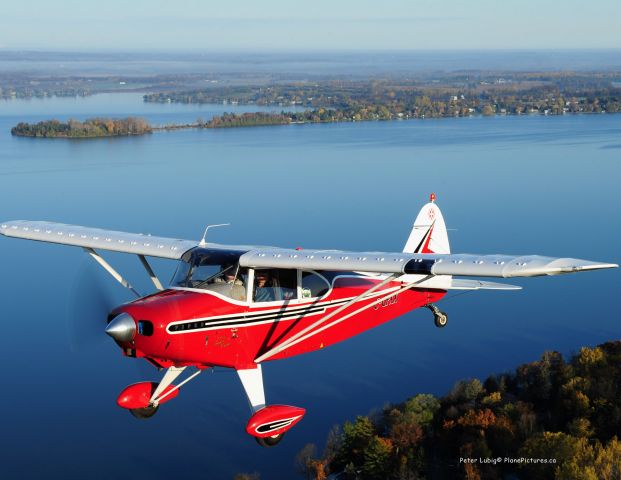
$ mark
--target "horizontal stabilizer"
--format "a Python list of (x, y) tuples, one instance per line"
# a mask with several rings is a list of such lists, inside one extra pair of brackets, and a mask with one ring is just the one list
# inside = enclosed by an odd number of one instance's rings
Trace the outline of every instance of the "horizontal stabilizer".
[(458, 279), (452, 278), (450, 285), (446, 288), (449, 290), (519, 290), (523, 287), (513, 285), (475, 280), (465, 279)]

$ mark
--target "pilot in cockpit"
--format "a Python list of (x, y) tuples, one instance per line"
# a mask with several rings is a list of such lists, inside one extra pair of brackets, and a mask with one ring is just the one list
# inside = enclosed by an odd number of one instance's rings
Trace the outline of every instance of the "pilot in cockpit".
[[(240, 274), (240, 270), (237, 264), (222, 265), (221, 273), (213, 281), (214, 286), (220, 285), (229, 287), (226, 292), (221, 292), (236, 300), (242, 301), (246, 300), (246, 291), (242, 275)], [(218, 288), (208, 288), (209, 290), (216, 291), (221, 290)]]
[(241, 278), (237, 278), (238, 269), (237, 265), (233, 264), (226, 264), (221, 267), (220, 274), (214, 279), (214, 283), (223, 283), (239, 285), (243, 286), (243, 282)]

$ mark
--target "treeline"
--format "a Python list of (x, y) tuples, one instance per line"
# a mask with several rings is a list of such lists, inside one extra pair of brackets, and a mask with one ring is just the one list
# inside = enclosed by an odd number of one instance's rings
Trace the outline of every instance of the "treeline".
[(152, 127), (145, 119), (133, 117), (128, 117), (123, 119), (97, 118), (88, 119), (83, 122), (71, 119), (66, 122), (55, 120), (42, 121), (35, 124), (21, 122), (10, 130), (12, 135), (21, 136), (55, 138), (84, 138), (118, 136), (137, 135), (152, 133)]
[(567, 362), (559, 352), (546, 352), (539, 361), (520, 366), (514, 373), (490, 376), (483, 384), (477, 379), (458, 382), (449, 394), (441, 398), (426, 394), (419, 394), (403, 403), (385, 408), (378, 414), (357, 417), (355, 421), (331, 431), (324, 454), (318, 458), (314, 445), (308, 445), (297, 455), (297, 464), (307, 479), (325, 479), (329, 473), (339, 473), (338, 479), (406, 479), (441, 478), (490, 479), (517, 478), (573, 480), (611, 480), (621, 478), (621, 443), (617, 437), (621, 431), (621, 342), (615, 341), (592, 348), (583, 348)]
[(588, 105), (573, 98), (569, 100), (561, 97), (549, 102), (541, 102), (534, 100), (526, 100), (518, 102), (511, 98), (498, 97), (486, 103), (477, 102), (470, 104), (463, 99), (453, 99), (447, 102), (435, 101), (427, 96), (418, 97), (406, 108), (393, 105), (369, 104), (354, 102), (350, 105), (337, 107), (323, 107), (291, 112), (283, 111), (279, 113), (259, 112), (238, 114), (234, 113), (225, 113), (219, 116), (215, 116), (209, 121), (199, 121), (193, 126), (201, 128), (214, 128), (271, 125), (283, 125), (293, 123), (324, 123), (381, 120), (401, 120), (419, 118), (462, 117), (476, 115), (490, 116), (500, 114), (512, 115), (529, 114), (560, 115), (568, 113), (596, 113), (621, 111), (621, 101), (612, 102), (604, 100), (595, 100)]
[(355, 101), (345, 106), (322, 107), (300, 111), (275, 113), (265, 112), (258, 112), (238, 114), (234, 113), (225, 113), (219, 116), (215, 116), (209, 121), (198, 121), (195, 126), (201, 128), (215, 128), (272, 125), (283, 125), (293, 123), (324, 123), (381, 120), (400, 120), (418, 118), (462, 117), (476, 115), (490, 116), (495, 115), (510, 115), (533, 114), (558, 115), (576, 113), (599, 113), (606, 112), (615, 113), (621, 111), (621, 95), (616, 99), (597, 98), (587, 101), (583, 99), (558, 97), (553, 100), (540, 101), (528, 96), (518, 101), (515, 97), (497, 97), (481, 101), (470, 102), (458, 97), (451, 98), (448, 102), (433, 100), (427, 96), (416, 97), (406, 108), (399, 104), (369, 104)]
[(196, 125), (200, 128), (216, 128), (239, 127), (257, 126), (266, 125), (280, 125), (292, 123), (290, 115), (282, 113), (257, 112), (249, 113), (240, 114), (230, 113), (225, 113), (221, 115), (212, 117), (209, 121), (198, 120)]

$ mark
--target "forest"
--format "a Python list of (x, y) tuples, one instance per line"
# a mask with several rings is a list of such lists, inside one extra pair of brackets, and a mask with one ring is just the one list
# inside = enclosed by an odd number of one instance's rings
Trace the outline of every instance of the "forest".
[[(566, 360), (557, 352), (547, 352), (537, 361), (519, 366), (514, 372), (491, 375), (484, 382), (474, 379), (460, 381), (443, 397), (420, 393), (397, 405), (392, 405), (334, 428), (328, 435), (325, 448), (319, 455), (315, 445), (308, 444), (297, 455), (296, 462), (299, 472), (307, 479), (326, 479), (331, 474), (340, 479), (379, 480), (389, 479), (410, 480), (429, 478), (454, 479), (493, 479), (516, 478), (572, 480), (612, 480), (621, 478), (621, 443), (617, 436), (621, 430), (621, 340), (590, 348), (586, 346)], [(240, 474), (237, 479), (259, 478), (255, 475)]]

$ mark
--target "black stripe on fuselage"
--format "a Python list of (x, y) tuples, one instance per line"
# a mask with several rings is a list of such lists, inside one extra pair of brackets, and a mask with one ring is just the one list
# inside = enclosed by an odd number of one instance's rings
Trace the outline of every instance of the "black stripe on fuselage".
[(248, 316), (244, 315), (233, 316), (224, 318), (201, 320), (195, 320), (169, 325), (167, 330), (172, 333), (183, 332), (202, 329), (225, 328), (230, 326), (251, 325), (265, 321), (285, 319), (300, 317), (311, 314), (322, 313), (328, 308), (342, 305), (349, 301), (349, 299), (337, 301), (303, 307), (304, 308), (294, 307), (289, 310), (278, 310), (261, 313)]

